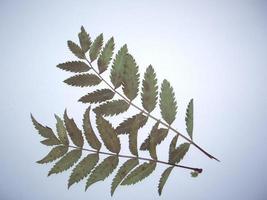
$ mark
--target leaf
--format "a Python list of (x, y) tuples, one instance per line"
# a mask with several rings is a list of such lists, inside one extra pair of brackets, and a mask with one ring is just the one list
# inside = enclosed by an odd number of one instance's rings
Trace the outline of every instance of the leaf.
[(176, 164), (175, 163), (177, 164), (183, 159), (185, 155), (188, 151), (190, 146), (190, 143), (184, 143), (182, 144), (171, 153), (170, 157), (170, 161), (168, 161), (172, 164)]
[(68, 188), (75, 183), (77, 183), (87, 176), (95, 166), (98, 163), (99, 159), (99, 155), (97, 154), (88, 154), (83, 160), (79, 162), (73, 170), (68, 181)]
[(89, 56), (92, 63), (97, 58), (99, 53), (100, 53), (103, 43), (103, 35), (102, 33), (98, 36), (97, 36), (92, 45), (89, 52)]
[(42, 137), (47, 138), (56, 138), (55, 134), (54, 134), (52, 129), (50, 127), (44, 126), (38, 122), (36, 120), (31, 113), (31, 118), (34, 126), (35, 128)]
[(170, 85), (170, 83), (165, 79), (162, 84), (161, 86), (160, 101), (160, 108), (162, 117), (168, 124), (172, 124), (172, 123), (175, 119), (176, 114), (177, 110), (177, 105), (174, 94), (173, 89)]
[(81, 61), (70, 61), (72, 62), (67, 62), (58, 64), (57, 67), (63, 70), (77, 73), (86, 72), (90, 70), (90, 67), (85, 63)]
[(138, 159), (134, 158), (127, 160), (120, 168), (117, 173), (112, 182), (111, 191), (111, 196), (113, 195), (117, 187), (122, 181), (131, 170), (138, 165), (139, 162)]
[(48, 138), (50, 139), (46, 139), (42, 141), (41, 142), (41, 143), (47, 146), (61, 145), (60, 144), (62, 143), (56, 138)]
[(134, 184), (140, 181), (141, 181), (147, 177), (155, 170), (156, 166), (156, 162), (151, 161), (148, 163), (144, 163), (136, 168), (125, 178), (121, 184), (122, 185), (127, 185)]
[(186, 128), (187, 132), (192, 140), (193, 128), (193, 99), (191, 99), (188, 105), (186, 112), (186, 119), (185, 117), (186, 124)]
[(115, 88), (115, 89), (119, 87), (122, 83), (122, 77), (124, 69), (125, 59), (126, 59), (126, 55), (128, 52), (127, 46), (125, 43), (125, 45), (121, 47), (121, 48), (118, 52), (114, 60), (111, 71), (110, 78), (112, 83)]
[(113, 37), (109, 39), (102, 51), (98, 59), (98, 66), (99, 72), (100, 74), (106, 70), (107, 69), (110, 62), (112, 58), (113, 53), (115, 44), (114, 43), (114, 39)]
[(133, 126), (132, 131), (130, 131), (129, 138), (129, 147), (130, 151), (133, 155), (138, 156), (137, 143), (138, 130), (136, 126), (136, 123), (133, 124), (134, 128)]
[(48, 176), (52, 175), (53, 174), (59, 173), (68, 169), (74, 165), (80, 158), (82, 153), (82, 151), (78, 149), (75, 149), (69, 152), (55, 164), (51, 170), (49, 171)]
[(68, 145), (69, 145), (69, 141), (67, 136), (66, 129), (64, 125), (64, 122), (63, 121), (59, 116), (55, 115), (55, 117), (57, 121), (56, 126), (59, 139), (63, 144)]
[(79, 74), (81, 75), (76, 75), (69, 78), (63, 81), (67, 84), (72, 86), (83, 87), (98, 85), (101, 81), (101, 79), (97, 76), (93, 74)]
[(122, 88), (125, 95), (129, 100), (131, 100), (135, 99), (138, 93), (139, 82), (139, 78), (140, 76), (138, 72), (138, 67), (133, 57), (129, 54), (126, 55), (126, 56), (123, 73), (123, 78), (122, 82), (123, 88)]
[(110, 116), (117, 115), (126, 111), (127, 111), (130, 105), (125, 101), (123, 100), (114, 100), (112, 101), (111, 101), (104, 103), (97, 107), (92, 110), (96, 113), (96, 114), (106, 116)]
[(111, 124), (100, 115), (97, 115), (96, 118), (96, 122), (98, 130), (103, 141), (107, 149), (112, 152), (117, 154), (120, 152), (121, 146), (120, 141), (114, 129)]
[(142, 91), (141, 96), (143, 108), (150, 113), (151, 112), (155, 109), (157, 102), (158, 89), (157, 82), (156, 74), (152, 66), (150, 64), (146, 70), (142, 84)]
[(106, 158), (105, 158), (94, 170), (91, 174), (87, 181), (85, 190), (87, 190), (89, 186), (90, 186), (95, 183), (99, 181), (101, 181), (108, 177), (116, 168), (118, 164), (119, 160), (117, 156), (110, 156)]
[(162, 191), (167, 180), (171, 172), (174, 167), (170, 167), (168, 168), (162, 173), (159, 183), (158, 188), (158, 192), (160, 196), (162, 193)]
[(82, 49), (75, 43), (69, 40), (67, 43), (70, 50), (75, 56), (81, 59), (85, 59), (85, 55)]
[(82, 133), (81, 131), (77, 126), (74, 120), (69, 118), (67, 114), (67, 110), (65, 110), (64, 115), (64, 120), (66, 128), (71, 139), (73, 143), (77, 146), (82, 148), (84, 143)]
[(61, 146), (57, 146), (52, 149), (44, 158), (38, 161), (37, 162), (37, 163), (42, 164), (46, 163), (51, 162), (61, 157), (68, 151), (68, 147), (67, 146), (59, 145)]
[(81, 26), (81, 31), (78, 35), (81, 48), (84, 53), (85, 53), (90, 49), (91, 43), (91, 39), (89, 35), (85, 30), (83, 26)]
[(113, 98), (115, 94), (112, 90), (108, 89), (100, 89), (102, 90), (97, 90), (91, 93), (89, 93), (86, 95), (80, 98), (79, 101), (83, 103), (101, 103), (101, 102), (109, 100)]
[(139, 123), (138, 125), (138, 129), (139, 129), (145, 125), (147, 121), (148, 117), (143, 115), (142, 113), (143, 112), (139, 113), (125, 120), (117, 126), (116, 130), (117, 134), (125, 134), (130, 133), (131, 127), (131, 126), (136, 119)]
[(96, 135), (91, 125), (90, 116), (90, 111), (91, 107), (89, 106), (86, 110), (84, 114), (83, 120), (83, 124), (84, 134), (86, 139), (88, 143), (93, 149), (100, 150), (101, 146), (101, 144)]
[(180, 135), (176, 134), (173, 138), (170, 144), (169, 149), (169, 162), (171, 162), (171, 161), (172, 157), (171, 159), (172, 153), (176, 148), (178, 137)]

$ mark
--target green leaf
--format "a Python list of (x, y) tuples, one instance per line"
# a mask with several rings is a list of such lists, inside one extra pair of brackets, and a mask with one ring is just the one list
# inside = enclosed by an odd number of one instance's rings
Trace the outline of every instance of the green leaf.
[(155, 109), (157, 102), (158, 89), (157, 82), (156, 74), (152, 66), (150, 64), (149, 66), (146, 70), (142, 84), (142, 91), (141, 96), (143, 108), (150, 113), (151, 112)]
[(120, 141), (114, 129), (111, 124), (100, 115), (97, 115), (96, 118), (96, 122), (98, 130), (103, 141), (107, 149), (112, 152), (117, 154), (120, 152), (121, 146)]
[(170, 83), (166, 80), (164, 80), (161, 86), (160, 101), (160, 107), (162, 118), (169, 124), (173, 124), (171, 123), (175, 120), (177, 109), (177, 105), (174, 94), (173, 89), (170, 85)]
[(126, 55), (128, 52), (127, 46), (125, 43), (125, 45), (121, 47), (121, 48), (118, 52), (114, 60), (111, 71), (110, 78), (113, 85), (116, 88), (120, 87), (122, 83), (122, 77), (124, 69), (125, 59), (126, 59)]
[(162, 191), (167, 180), (173, 168), (174, 167), (170, 167), (168, 168), (162, 173), (159, 183), (158, 188), (158, 192), (160, 196), (162, 193)]
[(88, 154), (83, 160), (79, 162), (73, 170), (68, 181), (68, 188), (75, 183), (77, 183), (87, 176), (95, 166), (98, 163), (99, 159), (99, 155), (97, 154)]
[(70, 61), (72, 62), (67, 62), (58, 64), (57, 67), (63, 70), (72, 72), (79, 73), (86, 72), (90, 70), (90, 67), (85, 63), (81, 61)]
[(54, 134), (52, 129), (50, 127), (44, 126), (38, 122), (36, 120), (31, 113), (31, 119), (35, 128), (42, 137), (47, 138), (56, 138), (55, 134)]
[(88, 143), (93, 149), (100, 150), (101, 147), (101, 143), (98, 139), (92, 127), (90, 119), (90, 111), (91, 107), (89, 106), (86, 110), (84, 114), (83, 120), (83, 124), (84, 134), (86, 139)]
[(89, 35), (85, 30), (83, 26), (81, 26), (81, 31), (78, 35), (81, 48), (84, 53), (85, 53), (90, 49), (91, 43), (91, 39)]
[(155, 170), (156, 166), (156, 162), (151, 161), (148, 163), (144, 163), (141, 165), (140, 165), (133, 170), (123, 181), (121, 184), (122, 185), (127, 185), (134, 184), (140, 181), (141, 181), (147, 177)]
[(176, 149), (177, 141), (179, 136), (177, 133), (173, 138), (170, 144), (169, 149), (169, 162), (171, 162), (172, 156), (172, 152)]
[(138, 129), (139, 129), (145, 125), (147, 121), (148, 117), (143, 115), (142, 113), (143, 112), (139, 113), (125, 120), (117, 126), (116, 130), (117, 134), (125, 134), (130, 133), (131, 129), (131, 126), (136, 119), (139, 123), (138, 124)]
[(101, 50), (103, 43), (103, 35), (102, 33), (98, 36), (97, 36), (92, 45), (89, 52), (89, 56), (91, 61), (92, 62), (97, 59), (98, 56)]
[(48, 175), (49, 176), (53, 174), (59, 173), (68, 169), (74, 165), (80, 158), (82, 153), (82, 151), (77, 149), (75, 149), (65, 154), (65, 156), (58, 161), (49, 172)]
[(112, 90), (108, 89), (100, 89), (102, 90), (97, 90), (91, 93), (89, 93), (86, 95), (80, 98), (79, 101), (83, 103), (99, 103), (109, 100), (113, 98), (115, 94)]
[(85, 59), (85, 55), (82, 49), (75, 43), (69, 40), (67, 43), (70, 50), (75, 56), (81, 59)]
[(110, 38), (108, 42), (107, 42), (100, 55), (98, 59), (98, 66), (99, 72), (100, 74), (106, 70), (107, 70), (109, 64), (112, 58), (113, 53), (115, 44), (114, 43), (114, 38), (112, 38), (114, 37)]
[(135, 99), (138, 94), (139, 80), (140, 75), (139, 75), (138, 71), (138, 67), (133, 57), (129, 54), (126, 55), (126, 56), (123, 73), (123, 78), (122, 82), (123, 88), (122, 88), (125, 95), (129, 100), (131, 100)]
[(172, 152), (170, 156), (170, 160), (169, 162), (173, 164), (177, 163), (175, 164), (177, 164), (183, 159), (185, 155), (188, 151), (190, 146), (190, 143), (184, 143), (182, 144)]
[(53, 137), (53, 138), (46, 139), (40, 142), (43, 144), (47, 146), (52, 146), (61, 144), (61, 143), (58, 139)]
[(74, 120), (69, 118), (67, 114), (67, 110), (65, 110), (64, 115), (64, 120), (67, 131), (73, 143), (77, 146), (82, 148), (84, 143), (82, 133), (81, 131), (77, 126)]
[(106, 116), (110, 116), (117, 115), (126, 111), (127, 111), (130, 105), (125, 101), (123, 100), (114, 100), (112, 101), (111, 101), (104, 103), (97, 107), (92, 110), (96, 113), (96, 114)]
[(191, 99), (188, 105), (186, 112), (186, 119), (185, 117), (186, 124), (186, 128), (187, 132), (192, 140), (193, 130), (193, 99)]
[(101, 181), (108, 177), (116, 168), (118, 164), (119, 160), (117, 156), (110, 156), (106, 158), (94, 169), (94, 170), (89, 177), (87, 181), (85, 190), (87, 190), (89, 186), (90, 186), (95, 183), (99, 181)]
[(139, 164), (138, 159), (134, 158), (127, 160), (120, 168), (117, 173), (112, 182), (111, 191), (111, 196), (113, 195), (117, 187), (122, 181), (131, 170)]
[(37, 163), (42, 164), (46, 163), (51, 162), (61, 157), (68, 151), (68, 147), (67, 146), (59, 145), (61, 146), (57, 146), (52, 149), (44, 158), (38, 161), (37, 162)]
[(138, 120), (137, 117), (131, 126), (131, 129), (129, 133), (129, 147), (130, 151), (133, 155), (138, 156), (137, 141), (138, 132), (139, 126), (138, 127), (139, 123), (137, 120)]
[(63, 144), (68, 145), (69, 145), (69, 141), (67, 135), (66, 129), (64, 125), (64, 122), (59, 116), (55, 115), (55, 117), (57, 121), (56, 126), (59, 139)]
[(81, 75), (76, 75), (69, 78), (63, 81), (67, 84), (73, 86), (82, 87), (93, 86), (98, 85), (101, 81), (101, 79), (97, 76), (93, 74), (79, 74)]

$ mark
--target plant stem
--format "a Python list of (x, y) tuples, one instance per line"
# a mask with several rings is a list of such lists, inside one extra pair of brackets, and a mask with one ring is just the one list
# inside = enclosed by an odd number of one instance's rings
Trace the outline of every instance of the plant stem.
[(120, 93), (109, 84), (101, 75), (92, 65), (90, 61), (86, 58), (85, 59), (89, 65), (92, 69), (98, 76), (113, 92), (117, 94), (122, 98), (130, 105), (134, 107), (140, 111), (147, 116), (155, 120), (155, 121), (159, 121), (160, 123), (161, 124), (179, 135), (191, 144), (193, 145), (207, 156), (212, 159), (219, 161), (220, 160), (210, 154), (199, 146), (194, 142), (190, 139), (182, 134), (172, 127), (166, 123), (155, 117), (148, 112), (144, 110), (136, 105), (131, 102), (133, 101), (128, 100), (125, 96)]
[(111, 156), (116, 156), (124, 158), (131, 158), (129, 159), (137, 158), (135, 159), (150, 161), (159, 163), (173, 166), (174, 167), (178, 167), (186, 169), (195, 171), (199, 173), (201, 173), (203, 170), (200, 168), (195, 168), (182, 165), (173, 164), (171, 163), (158, 160), (150, 159), (148, 158), (138, 157), (126, 155), (112, 153), (99, 151), (95, 150), (82, 148), (70, 145), (68, 145), (68, 147), (78, 149), (82, 149), (80, 150), (96, 153), (98, 153)]

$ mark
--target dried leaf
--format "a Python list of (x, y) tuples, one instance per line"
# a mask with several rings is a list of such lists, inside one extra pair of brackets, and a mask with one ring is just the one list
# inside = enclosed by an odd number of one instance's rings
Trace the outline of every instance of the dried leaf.
[(150, 113), (151, 112), (155, 109), (157, 102), (158, 89), (157, 82), (156, 74), (152, 66), (150, 64), (149, 66), (146, 70), (142, 84), (142, 94), (141, 92), (142, 102), (143, 108)]
[(187, 132), (192, 140), (193, 130), (193, 99), (191, 99), (188, 105), (186, 112), (186, 119), (185, 117), (186, 124), (186, 128)]
[(139, 129), (145, 125), (147, 121), (148, 117), (142, 114), (142, 113), (143, 112), (139, 113), (125, 120), (121, 123), (120, 123), (116, 129), (117, 134), (125, 134), (130, 133), (131, 127), (131, 126), (136, 119), (139, 123), (138, 124), (138, 129)]
[(37, 162), (37, 163), (42, 164), (46, 163), (51, 162), (61, 157), (68, 151), (68, 147), (67, 146), (59, 145), (61, 146), (57, 146), (52, 149), (44, 158), (38, 161)]
[(170, 160), (169, 162), (173, 164), (178, 163), (183, 159), (185, 155), (188, 151), (190, 146), (190, 143), (184, 143), (182, 144), (172, 152), (170, 156)]
[(156, 166), (156, 162), (149, 161), (151, 162), (147, 163), (143, 163), (142, 165), (140, 165), (133, 170), (123, 181), (121, 184), (122, 185), (129, 185), (134, 184), (140, 181), (141, 181), (147, 177), (155, 170)]
[(81, 75), (76, 75), (69, 78), (63, 81), (67, 84), (72, 86), (83, 87), (98, 85), (101, 81), (101, 79), (97, 76), (93, 74), (79, 74)]
[(31, 113), (31, 118), (34, 126), (35, 128), (42, 137), (47, 138), (56, 138), (55, 134), (54, 134), (52, 129), (50, 127), (44, 126), (38, 122), (36, 120)]
[(99, 103), (109, 100), (113, 98), (115, 94), (112, 90), (108, 89), (100, 89), (102, 90), (97, 90), (91, 93), (89, 93), (86, 95), (80, 98), (79, 101), (83, 103)]
[(96, 122), (98, 130), (103, 141), (107, 149), (112, 152), (117, 154), (120, 152), (121, 146), (120, 141), (114, 129), (111, 124), (100, 115), (97, 115), (96, 118)]
[(91, 39), (89, 35), (85, 30), (83, 26), (81, 26), (81, 31), (78, 35), (81, 48), (84, 53), (85, 53), (90, 49), (91, 43)]
[(128, 52), (127, 46), (125, 43), (125, 45), (121, 47), (121, 48), (118, 52), (114, 60), (111, 71), (110, 78), (112, 83), (115, 88), (115, 89), (119, 87), (122, 83), (122, 77), (124, 69), (125, 59), (126, 59), (126, 55)]
[(138, 156), (137, 142), (138, 130), (137, 124), (138, 125), (135, 121), (132, 125), (132, 129), (129, 134), (129, 147), (130, 151), (133, 155)]
[(67, 43), (70, 50), (75, 56), (81, 59), (85, 59), (85, 55), (82, 49), (75, 43), (69, 40)]
[(139, 164), (139, 163), (138, 159), (134, 158), (127, 160), (120, 168), (117, 173), (112, 182), (111, 191), (111, 196), (113, 195), (117, 187), (122, 181), (131, 170)]
[(169, 149), (169, 162), (171, 162), (171, 157), (172, 153), (176, 148), (178, 137), (180, 135), (176, 134), (173, 138), (170, 144)]
[(161, 86), (160, 101), (160, 106), (162, 118), (169, 124), (173, 124), (171, 123), (175, 120), (177, 109), (177, 105), (174, 94), (173, 89), (170, 85), (170, 83), (165, 79), (162, 84)]
[(102, 33), (98, 36), (97, 36), (92, 45), (90, 49), (89, 54), (91, 62), (92, 62), (97, 59), (98, 56), (101, 50), (103, 43), (103, 35)]
[(64, 115), (64, 120), (67, 131), (73, 143), (77, 146), (82, 148), (84, 143), (82, 133), (81, 131), (77, 126), (74, 120), (69, 118), (67, 114), (67, 110), (65, 110)]
[(49, 176), (53, 174), (59, 173), (68, 169), (71, 167), (80, 159), (82, 152), (80, 149), (75, 149), (65, 154), (65, 156), (58, 161), (49, 172), (48, 175)]
[(81, 61), (70, 61), (72, 62), (67, 62), (58, 64), (57, 67), (63, 70), (72, 72), (79, 73), (86, 72), (90, 70), (90, 67), (85, 63)]
[(98, 59), (98, 66), (99, 72), (100, 74), (106, 70), (107, 69), (110, 62), (112, 58), (113, 53), (115, 44), (114, 43), (114, 38), (112, 37), (113, 38), (109, 39), (102, 51)]
[(53, 137), (53, 138), (46, 139), (40, 142), (43, 144), (47, 146), (52, 146), (61, 144), (61, 143), (58, 139)]
[(66, 129), (64, 125), (64, 122), (59, 116), (55, 115), (55, 117), (57, 121), (56, 126), (59, 139), (63, 144), (68, 145), (69, 145), (69, 141), (67, 135)]
[(126, 111), (127, 111), (130, 105), (125, 101), (123, 100), (114, 100), (112, 101), (111, 101), (104, 103), (97, 107), (92, 110), (96, 113), (96, 114), (106, 116), (110, 116), (117, 115)]
[(96, 135), (91, 125), (90, 116), (90, 108), (92, 107), (88, 107), (85, 112), (84, 115), (83, 120), (83, 124), (84, 134), (86, 139), (88, 143), (93, 149), (100, 150), (101, 146), (101, 143), (96, 136)]
[(173, 168), (174, 167), (170, 167), (168, 168), (162, 173), (159, 183), (158, 188), (158, 192), (160, 196), (162, 193), (162, 191), (167, 180)]
[(91, 174), (87, 181), (85, 190), (87, 190), (89, 186), (90, 186), (95, 183), (99, 181), (101, 181), (108, 177), (116, 168), (118, 164), (119, 160), (117, 156), (110, 156), (106, 158), (105, 158), (94, 170)]
[(88, 154), (83, 160), (79, 162), (73, 170), (68, 181), (68, 188), (75, 183), (77, 183), (87, 176), (95, 166), (98, 163), (99, 159), (99, 155), (97, 154)]
[(123, 73), (123, 78), (122, 82), (123, 88), (122, 88), (125, 95), (129, 100), (131, 100), (135, 99), (138, 94), (139, 80), (140, 75), (139, 75), (138, 71), (138, 67), (133, 57), (129, 54), (126, 55), (126, 56)]

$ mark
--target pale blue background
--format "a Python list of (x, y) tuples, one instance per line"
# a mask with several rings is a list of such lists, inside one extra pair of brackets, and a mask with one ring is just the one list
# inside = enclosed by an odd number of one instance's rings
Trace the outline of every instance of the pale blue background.
[[(0, 199), (7, 200), (86, 199), (110, 199), (110, 185), (113, 175), (103, 182), (94, 185), (84, 193), (84, 181), (67, 191), (67, 181), (70, 171), (60, 175), (45, 177), (52, 165), (39, 166), (35, 162), (50, 150), (39, 143), (40, 138), (34, 130), (29, 117), (31, 112), (42, 122), (54, 127), (54, 113), (62, 114), (65, 107), (81, 126), (81, 117), (86, 105), (77, 103), (77, 99), (90, 90), (69, 87), (61, 82), (71, 74), (54, 68), (58, 63), (74, 59), (66, 46), (66, 40), (71, 39), (77, 42), (77, 34), (81, 25), (84, 25), (93, 38), (103, 31), (106, 40), (113, 35), (116, 42), (116, 50), (126, 42), (130, 51), (135, 57), (140, 67), (141, 75), (150, 63), (155, 67), (160, 83), (165, 77), (173, 85), (177, 98), (179, 109), (174, 126), (185, 133), (184, 116), (187, 103), (193, 97), (195, 101), (195, 141), (220, 159), (220, 163), (209, 159), (192, 147), (182, 164), (204, 168), (204, 173), (197, 179), (190, 178), (189, 172), (179, 168), (173, 172), (166, 185), (162, 197), (157, 196), (157, 182), (165, 166), (159, 165), (153, 175), (137, 185), (118, 189), (113, 199), (153, 199), (214, 200), (225, 199), (262, 200), (267, 199), (267, 155), (267, 124), (267, 94), (266, 90), (267, 68), (267, 1), (237, 1), (140, 1), (22, 1), (0, 0), (0, 49), (1, 63), (0, 84), (1, 96), (0, 100), (1, 126), (0, 165)], [(161, 145), (160, 158), (165, 159), (170, 137)], [(153, 121), (140, 133), (140, 141), (145, 138)], [(128, 115), (137, 112), (132, 108), (130, 113), (114, 119), (115, 124)], [(128, 154), (127, 138), (124, 138), (123, 152)], [(153, 114), (160, 116), (157, 109)]]

